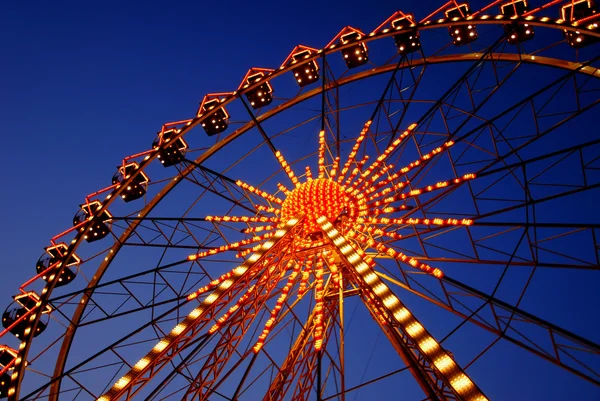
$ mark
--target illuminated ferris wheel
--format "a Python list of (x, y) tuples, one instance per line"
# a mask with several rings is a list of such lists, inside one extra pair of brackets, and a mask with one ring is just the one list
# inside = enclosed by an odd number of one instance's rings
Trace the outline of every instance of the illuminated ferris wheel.
[(600, 385), (600, 349), (593, 330), (600, 252), (595, 202), (600, 184), (600, 143), (593, 111), (600, 102), (600, 15), (592, 1), (558, 1), (536, 4), (520, 0), (476, 6), (450, 1), (424, 18), (398, 11), (369, 33), (347, 26), (322, 49), (297, 45), (278, 69), (251, 68), (235, 91), (206, 95), (192, 118), (164, 124), (150, 149), (125, 158), (107, 187), (85, 197), (71, 228), (53, 237), (36, 265), (37, 275), (22, 285), (4, 313), (0, 357), (0, 396), (15, 400), (118, 400), (122, 399), (249, 400), (360, 400), (402, 395), (403, 399), (452, 400), (521, 399), (538, 391), (568, 387), (569, 394), (591, 398)]

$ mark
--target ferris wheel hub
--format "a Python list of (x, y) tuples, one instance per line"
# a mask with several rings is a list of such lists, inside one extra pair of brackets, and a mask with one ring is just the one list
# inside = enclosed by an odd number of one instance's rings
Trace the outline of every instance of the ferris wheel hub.
[(288, 195), (284, 201), (281, 208), (282, 220), (285, 221), (294, 217), (299, 213), (305, 213), (304, 226), (309, 233), (320, 231), (317, 219), (322, 216), (326, 216), (329, 221), (336, 221), (345, 210), (356, 208), (354, 200), (347, 194), (343, 186), (330, 179), (325, 178), (309, 179), (309, 180), (296, 186)]

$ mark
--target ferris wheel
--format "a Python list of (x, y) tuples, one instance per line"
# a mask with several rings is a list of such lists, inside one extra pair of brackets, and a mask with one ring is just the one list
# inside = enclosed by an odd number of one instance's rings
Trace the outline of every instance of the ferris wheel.
[(595, 203), (600, 185), (600, 143), (594, 111), (600, 102), (600, 14), (592, 0), (539, 2), (516, 0), (479, 5), (450, 1), (423, 18), (409, 12), (395, 12), (371, 32), (348, 26), (320, 49), (298, 44), (278, 68), (251, 68), (232, 92), (207, 94), (190, 118), (163, 124), (149, 149), (125, 157), (112, 178), (112, 184), (84, 198), (69, 228), (54, 236), (35, 265), (36, 274), (19, 288), (3, 314), (0, 347), (0, 396), (13, 400), (207, 400), (359, 400), (402, 395), (403, 399), (480, 401), (500, 397), (523, 398), (544, 387), (582, 398), (597, 396), (600, 385), (600, 349), (594, 327), (600, 257), (598, 212)]

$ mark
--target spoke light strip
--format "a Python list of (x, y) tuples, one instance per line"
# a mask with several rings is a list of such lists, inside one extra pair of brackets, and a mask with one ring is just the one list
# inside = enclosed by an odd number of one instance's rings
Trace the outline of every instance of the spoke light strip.
[(470, 401), (486, 401), (487, 399), (482, 392), (448, 354), (417, 320), (376, 274), (373, 270), (331, 223), (323, 215), (317, 221), (322, 229), (340, 254), (362, 279), (374, 294), (380, 299), (390, 318), (396, 320), (398, 326), (418, 347), (421, 352), (429, 361), (444, 381), (448, 383), (461, 400)]
[(298, 223), (299, 218), (293, 218), (288, 221), (283, 229), (278, 230), (272, 238), (262, 244), (260, 249), (239, 266), (233, 269), (229, 278), (219, 284), (214, 291), (203, 300), (198, 307), (191, 311), (186, 318), (174, 327), (171, 332), (155, 345), (149, 353), (141, 359), (103, 395), (96, 400), (99, 401), (111, 401), (120, 398), (135, 379), (139, 379), (148, 369), (152, 362), (167, 352), (169, 347), (176, 343), (176, 340), (182, 336), (193, 327), (195, 321), (238, 280), (256, 263), (287, 233)]

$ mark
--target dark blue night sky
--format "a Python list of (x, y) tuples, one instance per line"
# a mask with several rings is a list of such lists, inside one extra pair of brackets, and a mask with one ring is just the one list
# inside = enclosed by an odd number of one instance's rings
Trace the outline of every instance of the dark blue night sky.
[[(250, 67), (277, 68), (297, 43), (321, 48), (345, 26), (350, 25), (370, 32), (397, 9), (415, 14), (418, 20), (440, 5), (438, 1), (400, 2), (381, 0), (373, 2), (357, 1), (246, 2), (242, 1), (201, 2), (115, 1), (92, 2), (58, 1), (5, 1), (0, 4), (0, 115), (3, 143), (0, 153), (3, 165), (0, 207), (4, 214), (0, 246), (1, 255), (0, 308), (8, 305), (21, 284), (35, 274), (35, 263), (52, 236), (70, 227), (74, 214), (86, 195), (110, 184), (116, 167), (124, 157), (148, 149), (163, 123), (192, 117), (205, 93), (233, 91)], [(600, 388), (503, 341), (493, 347), (479, 371), (476, 363), (470, 371), (491, 400), (599, 400)], [(598, 277), (595, 271), (569, 273), (557, 268), (535, 278), (525, 309), (593, 341), (600, 340), (597, 331)], [(595, 204), (598, 194), (597, 189), (545, 210), (559, 220), (600, 224)], [(521, 95), (520, 83), (545, 82), (559, 75), (552, 69), (530, 70), (529, 75), (517, 78), (509, 87), (515, 97)], [(453, 339), (457, 354), (471, 342), (482, 348), (491, 335), (470, 327)], [(437, 333), (447, 333), (435, 306), (414, 301), (420, 316)], [(568, 132), (587, 132), (582, 141), (598, 138), (592, 115), (598, 107), (564, 129)], [(442, 92), (462, 70), (452, 64), (437, 72), (428, 85)], [(402, 398), (402, 384), (392, 384), (380, 387), (375, 397), (364, 391), (348, 400)], [(485, 274), (472, 265), (463, 270), (450, 271), (454, 277), (481, 284), (484, 291), (492, 291)], [(355, 351), (359, 356), (385, 342), (385, 336), (371, 333), (377, 341)], [(492, 103), (498, 110), (510, 104), (513, 98), (505, 92)], [(294, 142), (277, 141), (283, 153), (294, 154)], [(386, 361), (373, 370), (381, 373), (394, 368), (394, 362)], [(367, 370), (362, 364), (346, 366), (358, 377)], [(582, 203), (579, 215), (569, 212), (571, 201)], [(449, 40), (445, 27), (434, 35), (441, 41)], [(376, 361), (385, 354), (383, 350), (373, 352)], [(192, 134), (200, 138), (205, 134), (199, 128)], [(9, 345), (17, 349), (19, 343), (10, 338)], [(515, 299), (508, 289), (504, 289), (506, 298)], [(198, 214), (217, 214), (223, 211), (203, 211)], [(252, 174), (242, 177), (250, 183)], [(590, 96), (598, 98), (597, 88)], [(528, 43), (530, 52), (537, 45)], [(591, 365), (598, 368), (597, 358)], [(484, 3), (473, 3), (475, 9)], [(354, 92), (351, 99), (361, 96)]]

